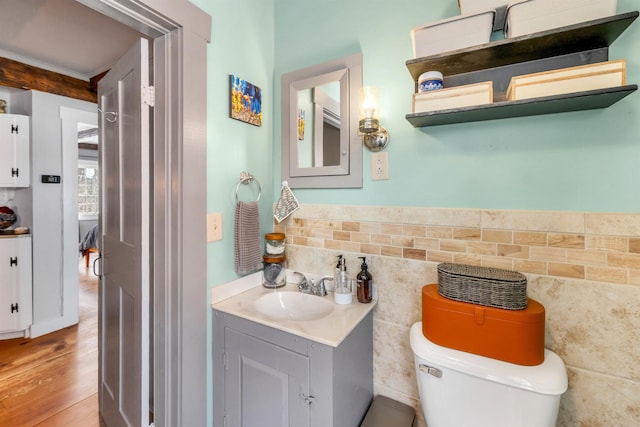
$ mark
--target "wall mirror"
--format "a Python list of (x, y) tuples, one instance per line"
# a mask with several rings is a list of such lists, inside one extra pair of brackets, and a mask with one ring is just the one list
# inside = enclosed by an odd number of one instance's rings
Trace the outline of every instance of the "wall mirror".
[(358, 91), (362, 84), (362, 54), (357, 54), (288, 73), (282, 74), (282, 180), (287, 182), (291, 188), (362, 188), (362, 143), (358, 133), (357, 113)]

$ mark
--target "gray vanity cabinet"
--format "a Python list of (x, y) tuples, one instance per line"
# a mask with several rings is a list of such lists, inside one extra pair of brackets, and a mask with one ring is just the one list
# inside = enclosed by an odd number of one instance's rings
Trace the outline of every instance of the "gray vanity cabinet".
[(229, 327), (225, 332), (225, 365), (224, 378), (226, 390), (224, 395), (229, 397), (225, 403), (226, 426), (246, 426), (292, 426), (309, 427), (309, 404), (301, 397), (309, 393), (309, 358), (305, 356), (238, 331)]
[(337, 348), (323, 344), (229, 314), (214, 310), (213, 331), (213, 383), (214, 427), (354, 427), (359, 425), (369, 407), (373, 393), (373, 366), (372, 313), (368, 314)]

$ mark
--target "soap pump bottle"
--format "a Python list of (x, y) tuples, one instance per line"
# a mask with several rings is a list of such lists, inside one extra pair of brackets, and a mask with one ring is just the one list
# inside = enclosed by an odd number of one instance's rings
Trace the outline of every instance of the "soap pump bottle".
[(370, 303), (372, 299), (372, 275), (368, 272), (368, 268), (365, 257), (358, 257), (362, 259), (361, 270), (356, 277), (357, 289), (357, 298), (360, 303)]
[[(331, 288), (339, 286), (340, 282), (340, 276), (342, 268), (342, 265), (344, 261), (343, 259), (343, 255), (338, 255), (337, 258), (338, 258), (338, 262), (335, 269), (334, 276), (334, 280), (332, 281), (330, 286)], [(327, 290), (333, 290), (328, 288), (327, 288)]]
[(339, 274), (339, 281), (335, 284), (336, 288), (338, 286), (345, 288), (343, 287), (348, 287), (348, 282), (347, 269), (346, 260), (343, 258), (341, 261), (341, 266)]

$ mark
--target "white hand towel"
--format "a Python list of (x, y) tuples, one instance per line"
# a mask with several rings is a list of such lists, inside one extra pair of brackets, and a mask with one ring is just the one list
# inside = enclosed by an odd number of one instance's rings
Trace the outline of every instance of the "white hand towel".
[(248, 274), (263, 267), (262, 261), (261, 244), (261, 236), (260, 232), (258, 204), (256, 202), (246, 203), (241, 201), (236, 204), (234, 231), (234, 249), (235, 260), (234, 265), (236, 273), (243, 275)]

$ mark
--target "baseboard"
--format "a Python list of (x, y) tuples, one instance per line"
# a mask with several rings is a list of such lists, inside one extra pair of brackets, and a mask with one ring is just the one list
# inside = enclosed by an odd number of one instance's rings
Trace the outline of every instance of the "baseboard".
[(44, 322), (40, 322), (32, 324), (30, 328), (30, 334), (31, 338), (35, 338), (70, 326), (77, 324), (79, 320), (77, 316), (64, 316), (48, 321)]

